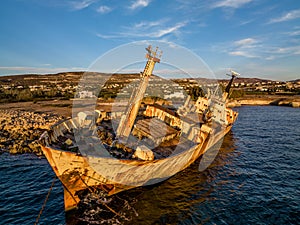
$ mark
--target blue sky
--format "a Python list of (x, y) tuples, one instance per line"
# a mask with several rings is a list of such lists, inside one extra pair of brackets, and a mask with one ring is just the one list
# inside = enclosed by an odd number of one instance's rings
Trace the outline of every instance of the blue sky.
[(294, 0), (162, 0), (137, 0), (127, 1), (105, 0), (2, 0), (0, 11), (0, 75), (31, 73), (53, 73), (67, 71), (86, 70), (93, 61), (106, 52), (113, 48), (133, 41), (150, 40), (161, 40), (175, 43), (189, 49), (203, 59), (218, 78), (222, 78), (229, 68), (235, 69), (245, 77), (257, 77), (278, 80), (288, 80), (300, 78), (300, 0)]

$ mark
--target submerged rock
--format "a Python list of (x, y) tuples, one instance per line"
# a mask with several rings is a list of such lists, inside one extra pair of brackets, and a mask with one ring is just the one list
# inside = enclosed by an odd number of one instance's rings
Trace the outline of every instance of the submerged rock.
[(78, 193), (77, 193), (80, 199), (77, 210), (73, 213), (72, 217), (81, 224), (130, 224), (131, 219), (138, 216), (136, 211), (133, 206), (135, 205), (136, 201), (135, 197), (130, 197), (124, 194), (119, 194), (108, 196), (107, 193), (99, 189), (89, 190), (87, 189)]

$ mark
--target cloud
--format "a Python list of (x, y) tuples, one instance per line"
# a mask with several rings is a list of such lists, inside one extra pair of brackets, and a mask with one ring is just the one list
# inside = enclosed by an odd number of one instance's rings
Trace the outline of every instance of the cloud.
[(240, 56), (248, 58), (260, 58), (261, 49), (263, 49), (262, 44), (259, 44), (261, 41), (257, 39), (249, 37), (247, 38), (241, 39), (233, 42), (231, 43), (223, 44), (223, 52), (227, 52), (229, 55), (234, 56)]
[(241, 47), (247, 47), (251, 46), (259, 41), (255, 40), (257, 39), (249, 38), (244, 38), (246, 39), (242, 39), (234, 42), (234, 45)]
[(98, 7), (96, 11), (102, 14), (104, 14), (108, 13), (112, 11), (112, 8), (111, 8), (107, 6), (103, 5), (103, 6)]
[(96, 35), (101, 38), (105, 39), (122, 38), (162, 38), (167, 35), (174, 34), (178, 34), (180, 33), (180, 29), (184, 27), (187, 23), (185, 22), (180, 22), (172, 26), (166, 26), (163, 21), (167, 21), (165, 20), (160, 20), (158, 21), (152, 21), (144, 22), (146, 21), (141, 22), (129, 27), (125, 27), (126, 31), (117, 33), (107, 34), (103, 34), (97, 33)]
[(179, 23), (174, 26), (159, 30), (158, 32), (152, 34), (153, 37), (155, 37), (159, 38), (164, 36), (168, 34), (174, 33), (180, 29), (181, 28), (185, 26), (185, 23)]
[(188, 22), (179, 22), (173, 25), (166, 25), (167, 21), (169, 20), (165, 18), (160, 20), (154, 21), (143, 21), (134, 25), (135, 26), (127, 27), (127, 32), (125, 33), (131, 36), (140, 36), (145, 37), (160, 38), (165, 36), (169, 34), (174, 34), (179, 33), (181, 28), (185, 26)]
[(70, 2), (70, 4), (73, 10), (80, 10), (88, 7), (92, 4), (98, 1), (99, 0), (76, 0), (78, 1), (74, 1)]
[(299, 36), (300, 34), (300, 30), (295, 31), (287, 32), (288, 35), (293, 36)]
[(243, 26), (248, 24), (254, 22), (254, 19), (249, 19), (251, 20), (242, 21), (237, 25), (239, 26)]
[(241, 56), (249, 58), (258, 58), (258, 56), (257, 56), (245, 51), (233, 51), (228, 53), (230, 54), (228, 55), (237, 56)]
[(265, 59), (268, 60), (272, 60), (276, 59), (281, 58), (298, 55), (300, 55), (300, 47), (299, 45), (297, 46), (279, 47), (274, 47), (271, 46), (266, 49), (265, 54), (266, 55)]
[(254, 0), (224, 0), (220, 1), (212, 5), (212, 8), (226, 7), (229, 8), (239, 8), (244, 5), (253, 1)]
[(278, 47), (273, 49), (272, 52), (275, 53), (279, 54), (292, 55), (299, 55), (300, 53), (300, 46), (293, 46), (289, 47)]
[[(217, 43), (212, 46), (212, 51), (216, 53), (221, 53), (227, 56), (227, 61), (230, 62), (230, 61), (235, 62), (239, 64), (246, 63), (245, 65), (249, 65), (252, 63), (257, 63), (262, 65), (262, 67), (270, 68), (274, 67), (278, 68), (285, 67), (285, 62), (291, 62), (286, 65), (286, 67), (291, 66), (290, 70), (295, 73), (295, 69), (300, 55), (300, 48), (299, 37), (295, 35), (300, 35), (300, 26), (295, 26), (288, 29), (283, 30), (285, 31), (278, 30), (271, 33), (267, 32), (259, 35), (253, 36), (246, 36), (242, 38), (238, 38), (235, 40), (225, 42)], [(293, 37), (297, 40), (299, 41), (293, 41)], [(277, 71), (272, 74), (281, 73)], [(253, 70), (257, 70), (254, 67)], [(296, 76), (293, 73), (292, 76)]]
[(283, 22), (296, 19), (299, 18), (300, 18), (300, 10), (293, 10), (291, 11), (290, 11), (286, 13), (280, 17), (274, 18), (269, 21), (268, 24), (275, 23)]
[(260, 45), (252, 48), (244, 47), (238, 47), (234, 49), (229, 50), (227, 54), (234, 56), (240, 56), (250, 58), (259, 58), (267, 60), (272, 60), (291, 56), (300, 55), (300, 45), (296, 46), (278, 47), (276, 47), (268, 45)]
[(152, 1), (148, 0), (137, 0), (133, 2), (132, 3), (129, 7), (131, 10), (134, 10), (138, 8), (142, 8), (147, 7), (150, 3)]
[(120, 38), (124, 37), (124, 34), (118, 33), (120, 34), (105, 35), (106, 34), (97, 33), (96, 36), (103, 39), (111, 39)]
[(134, 28), (138, 28), (137, 29), (139, 28), (148, 29), (152, 27), (158, 26), (166, 22), (166, 19), (160, 19), (162, 20), (154, 21), (142, 21), (138, 23), (134, 24)]

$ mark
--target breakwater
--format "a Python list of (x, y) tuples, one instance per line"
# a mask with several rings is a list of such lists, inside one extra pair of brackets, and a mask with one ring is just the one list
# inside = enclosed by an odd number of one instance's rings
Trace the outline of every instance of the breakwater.
[(45, 130), (49, 130), (51, 126), (63, 118), (62, 116), (57, 115), (53, 114), (32, 112), (27, 111), (15, 110), (0, 110), (0, 153), (8, 152), (12, 154), (25, 153), (34, 153), (38, 155), (42, 154), (39, 146), (37, 142), (40, 136)]

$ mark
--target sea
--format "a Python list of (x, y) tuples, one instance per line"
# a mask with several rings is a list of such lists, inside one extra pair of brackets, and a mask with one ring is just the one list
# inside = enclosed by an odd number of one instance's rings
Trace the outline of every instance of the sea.
[[(209, 167), (200, 173), (198, 160), (186, 169), (167, 180), (159, 184), (149, 187), (130, 190), (126, 200), (134, 213), (124, 224), (257, 224), (300, 224), (300, 108), (269, 106), (244, 106), (234, 109), (239, 112), (239, 116), (231, 131), (225, 138), (217, 156)], [(39, 215), (38, 224), (70, 224), (65, 216), (63, 201), (63, 188), (58, 180), (54, 181), (54, 185), (41, 214), (40, 213), (54, 177), (52, 170), (45, 158), (36, 156), (32, 154), (14, 155), (3, 153), (0, 157), (0, 224), (35, 224)], [(90, 224), (100, 224), (96, 221)], [(124, 223), (117, 220), (116, 223)], [(90, 215), (84, 214), (85, 218)], [(102, 219), (101, 224), (105, 224)]]

